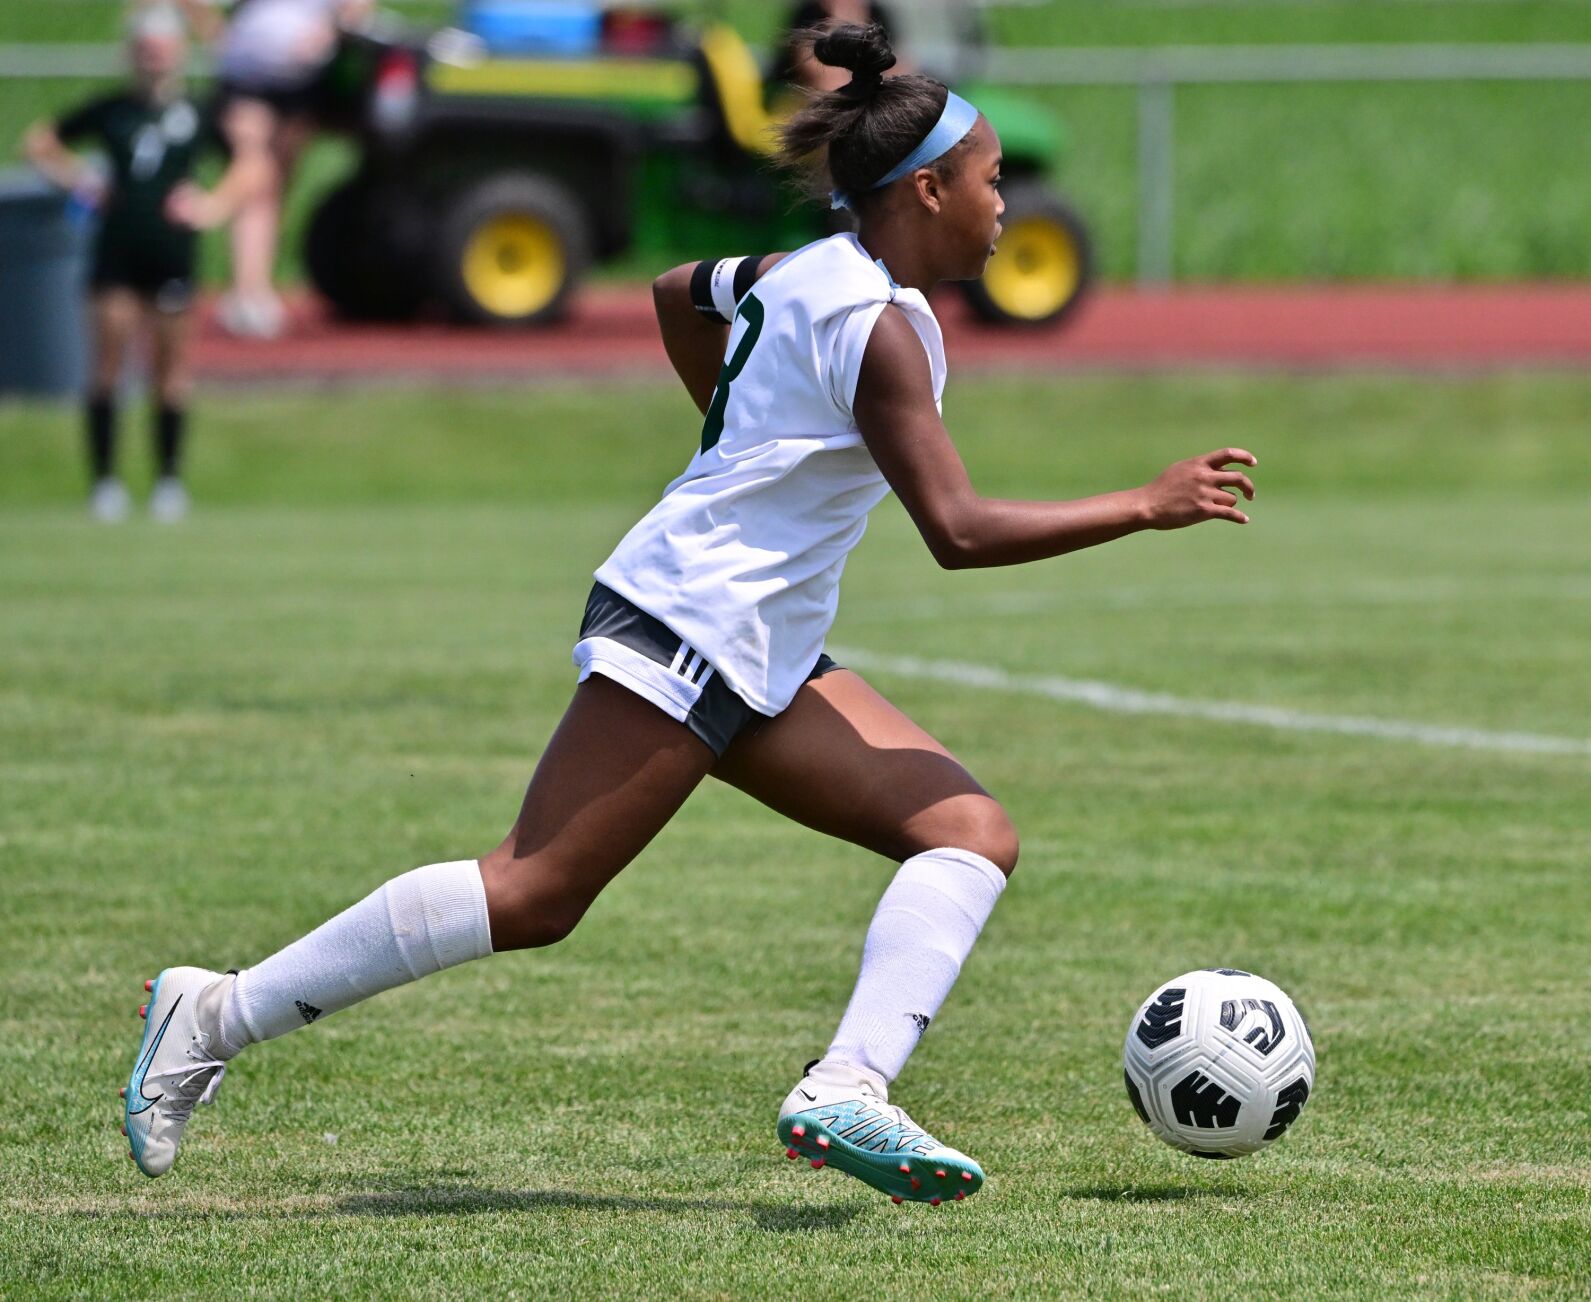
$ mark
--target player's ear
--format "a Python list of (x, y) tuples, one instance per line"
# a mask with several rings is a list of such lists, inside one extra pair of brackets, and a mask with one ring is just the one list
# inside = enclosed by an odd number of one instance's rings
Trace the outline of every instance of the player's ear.
[(932, 168), (918, 168), (913, 176), (914, 184), (918, 200), (928, 211), (937, 216), (941, 212), (944, 198), (942, 178)]

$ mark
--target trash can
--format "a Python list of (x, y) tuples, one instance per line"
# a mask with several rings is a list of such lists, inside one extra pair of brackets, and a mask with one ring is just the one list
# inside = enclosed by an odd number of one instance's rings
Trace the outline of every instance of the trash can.
[(72, 213), (70, 197), (27, 169), (0, 172), (0, 394), (67, 395), (81, 392), (85, 379), (88, 349), (84, 316), (86, 265), (91, 234), (86, 217)]

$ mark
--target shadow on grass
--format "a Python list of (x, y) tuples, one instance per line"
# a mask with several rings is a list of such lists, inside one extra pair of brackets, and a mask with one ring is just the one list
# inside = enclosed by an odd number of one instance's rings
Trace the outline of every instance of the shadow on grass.
[(1228, 1198), (1242, 1195), (1231, 1190), (1218, 1190), (1198, 1187), (1166, 1184), (1123, 1187), (1119, 1185), (1090, 1185), (1066, 1190), (1063, 1196), (1075, 1199), (1127, 1203), (1156, 1203), (1219, 1197)]
[(558, 1210), (689, 1213), (745, 1213), (751, 1215), (762, 1229), (777, 1232), (811, 1232), (843, 1229), (861, 1212), (858, 1206), (809, 1207), (770, 1201), (692, 1198), (643, 1197), (562, 1190), (508, 1190), (461, 1186), (424, 1186), (345, 1196), (335, 1204), (337, 1213), (350, 1216), (385, 1217), (495, 1213), (529, 1213)]

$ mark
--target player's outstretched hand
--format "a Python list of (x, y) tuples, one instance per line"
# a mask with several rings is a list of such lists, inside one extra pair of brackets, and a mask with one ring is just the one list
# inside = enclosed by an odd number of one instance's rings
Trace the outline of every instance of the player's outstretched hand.
[(174, 188), (168, 196), (165, 205), (165, 213), (169, 221), (196, 230), (208, 230), (220, 225), (226, 218), (227, 214), (224, 208), (212, 194), (189, 182), (183, 182)]
[(1247, 525), (1249, 518), (1237, 505), (1237, 493), (1252, 501), (1255, 492), (1253, 483), (1245, 473), (1225, 468), (1233, 462), (1251, 467), (1258, 463), (1253, 454), (1240, 448), (1226, 448), (1172, 464), (1142, 489), (1150, 527), (1159, 530), (1178, 529), (1209, 520), (1224, 520)]

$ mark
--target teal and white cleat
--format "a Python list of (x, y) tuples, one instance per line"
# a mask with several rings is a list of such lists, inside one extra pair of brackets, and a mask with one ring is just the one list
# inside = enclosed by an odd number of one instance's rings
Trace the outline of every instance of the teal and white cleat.
[(226, 1071), (225, 1063), (216, 1056), (201, 1025), (214, 1026), (216, 1009), (230, 976), (191, 966), (164, 969), (155, 980), (144, 982), (150, 1000), (138, 1010), (146, 1024), (129, 1082), (121, 1091), (125, 1101), (123, 1132), (129, 1140), (132, 1158), (147, 1177), (164, 1175), (175, 1161), (182, 1134), (195, 1105), (212, 1101)]
[(899, 1108), (888, 1103), (885, 1083), (871, 1072), (842, 1063), (821, 1061), (809, 1064), (806, 1074), (782, 1105), (776, 1130), (790, 1160), (807, 1157), (814, 1169), (833, 1166), (888, 1194), (895, 1203), (960, 1201), (979, 1190), (985, 1174), (974, 1160), (934, 1139)]

